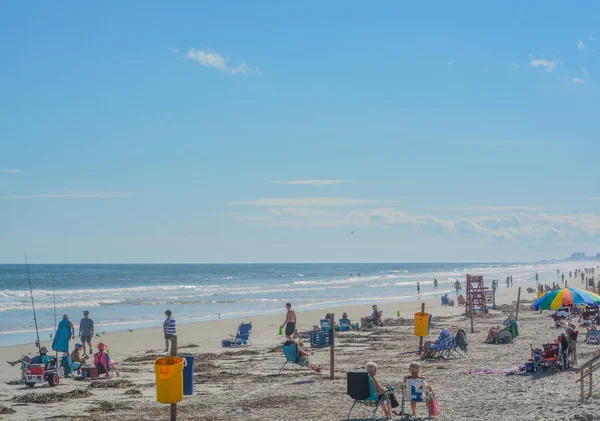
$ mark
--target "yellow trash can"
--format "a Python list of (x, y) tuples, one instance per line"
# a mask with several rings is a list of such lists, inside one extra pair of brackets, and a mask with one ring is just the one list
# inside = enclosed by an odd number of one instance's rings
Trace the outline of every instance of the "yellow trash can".
[(430, 315), (427, 313), (422, 313), (418, 312), (420, 313), (415, 313), (414, 318), (414, 332), (415, 336), (428, 336), (429, 332), (430, 324)]
[(164, 357), (155, 360), (154, 362), (156, 382), (156, 391), (157, 401), (161, 403), (170, 404), (179, 402), (183, 400), (183, 369), (185, 362), (184, 358), (176, 357)]

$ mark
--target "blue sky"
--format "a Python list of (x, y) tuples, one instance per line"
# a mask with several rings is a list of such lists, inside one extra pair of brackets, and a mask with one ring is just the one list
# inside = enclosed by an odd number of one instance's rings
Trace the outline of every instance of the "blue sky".
[(107, 2), (100, 7), (74, 2), (58, 5), (45, 2), (5, 4), (0, 19), (0, 186), (0, 262), (20, 262), (26, 250), (32, 262), (79, 262), (524, 261), (569, 255), (573, 251), (600, 252), (600, 190), (597, 167), (600, 128), (599, 109), (600, 4), (589, 1), (574, 6), (558, 2), (522, 2), (413, 5), (406, 2), (379, 2), (375, 6), (357, 2), (258, 2), (203, 3)]

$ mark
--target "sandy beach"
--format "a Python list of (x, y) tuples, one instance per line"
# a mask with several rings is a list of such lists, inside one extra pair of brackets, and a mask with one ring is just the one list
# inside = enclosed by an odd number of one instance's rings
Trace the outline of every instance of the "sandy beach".
[[(195, 393), (179, 404), (179, 420), (290, 419), (321, 420), (344, 420), (353, 401), (346, 395), (346, 372), (364, 369), (365, 362), (376, 361), (379, 367), (379, 379), (388, 385), (399, 386), (410, 362), (415, 360), (419, 340), (413, 334), (412, 315), (420, 309), (421, 301), (382, 305), (384, 319), (391, 318), (393, 324), (379, 330), (337, 333), (336, 338), (335, 380), (329, 380), (329, 349), (316, 350), (310, 361), (326, 366), (322, 374), (316, 374), (305, 368), (298, 370), (289, 366), (277, 375), (285, 357), (276, 348), (283, 340), (277, 329), (284, 318), (283, 314), (253, 317), (252, 347), (228, 350), (221, 348), (220, 341), (235, 331), (240, 320), (213, 321), (180, 326), (178, 333), (181, 355), (195, 355)], [(470, 333), (470, 320), (464, 314), (464, 307), (442, 307), (439, 298), (423, 301), (433, 318), (429, 339), (434, 340), (443, 326), (451, 330), (466, 329), (469, 341), (469, 357), (422, 363), (422, 374), (433, 388), (441, 406), (441, 420), (542, 420), (553, 419), (593, 420), (599, 408), (593, 398), (583, 406), (578, 403), (579, 392), (574, 371), (544, 375), (468, 374), (473, 369), (505, 369), (523, 364), (530, 357), (530, 344), (537, 346), (556, 338), (560, 331), (553, 328), (548, 312), (541, 314), (531, 311), (527, 302), (521, 306), (519, 317), (522, 335), (509, 345), (490, 345), (483, 342), (490, 327), (500, 324), (515, 307), (517, 288), (502, 288), (497, 295), (498, 310), (474, 318), (475, 333)], [(58, 387), (36, 386), (34, 390), (8, 383), (18, 379), (19, 370), (4, 363), (0, 367), (0, 403), (8, 413), (0, 417), (8, 420), (59, 419), (93, 419), (148, 420), (169, 419), (169, 406), (156, 403), (152, 360), (164, 354), (161, 329), (152, 329), (107, 334), (100, 339), (109, 345), (123, 373), (120, 378), (85, 381), (64, 379)], [(44, 404), (22, 404), (15, 401), (26, 394), (66, 393), (67, 399), (60, 402)], [(0, 360), (14, 360), (22, 354), (34, 352), (34, 347), (28, 346), (0, 347)], [(308, 329), (324, 315), (324, 311), (298, 312), (299, 330)], [(599, 352), (595, 346), (581, 343), (578, 348), (580, 364)], [(370, 313), (369, 305), (345, 308), (353, 321)], [(531, 302), (534, 297), (522, 288), (522, 300)], [(353, 418), (361, 419), (366, 413), (354, 410)], [(418, 413), (425, 416), (425, 407), (419, 407)]]

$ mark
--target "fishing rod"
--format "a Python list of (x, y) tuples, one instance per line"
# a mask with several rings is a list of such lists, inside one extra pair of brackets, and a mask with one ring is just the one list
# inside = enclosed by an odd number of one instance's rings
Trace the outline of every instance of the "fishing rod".
[(29, 284), (31, 300), (32, 304), (35, 325), (37, 338), (37, 345), (39, 353), (40, 356), (41, 354), (41, 346), (38, 327), (36, 314), (34, 302), (31, 282), (29, 269), (27, 260), (26, 253), (24, 253), (26, 266), (28, 280)]
[(53, 283), (53, 298), (54, 310), (54, 314), (55, 332), (56, 332), (57, 327), (56, 308), (56, 302), (55, 283), (55, 279), (53, 275), (52, 279)]

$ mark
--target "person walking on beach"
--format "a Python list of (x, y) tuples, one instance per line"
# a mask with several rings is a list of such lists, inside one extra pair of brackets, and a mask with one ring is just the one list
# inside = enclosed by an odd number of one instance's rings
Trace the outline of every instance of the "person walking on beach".
[(540, 281), (539, 280), (539, 276), (537, 272), (536, 271), (535, 278), (536, 282)]
[(89, 318), (89, 311), (85, 310), (83, 313), (83, 318), (81, 319), (78, 334), (80, 338), (84, 353), (85, 353), (85, 346), (87, 342), (89, 349), (89, 355), (93, 355), (92, 346), (92, 340), (94, 333), (94, 324), (93, 320)]
[(421, 283), (417, 282), (417, 288), (418, 298), (419, 300), (421, 295), (420, 290), (420, 284)]
[(495, 293), (497, 286), (496, 280), (493, 280), (492, 283), (492, 288), (494, 293)]
[(513, 285), (513, 277), (511, 274), (510, 279), (510, 286), (512, 289)]
[(286, 310), (287, 308), (286, 318), (282, 326), (286, 327), (285, 328), (285, 334), (286, 338), (291, 339), (295, 331), (296, 325), (296, 312), (291, 307), (291, 303), (286, 303)]
[(172, 316), (172, 312), (166, 309), (165, 314), (167, 317), (163, 323), (163, 330), (165, 342), (165, 352), (169, 352), (169, 344), (171, 343), (171, 339), (176, 335), (176, 320)]
[(507, 289), (510, 285), (510, 278), (508, 275), (506, 279), (506, 283)]
[(438, 280), (436, 279), (434, 279), (434, 289), (436, 289), (437, 291), (438, 287)]
[(457, 296), (459, 294), (460, 288), (460, 283), (458, 279), (457, 279), (454, 285), (456, 292)]

